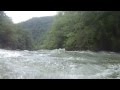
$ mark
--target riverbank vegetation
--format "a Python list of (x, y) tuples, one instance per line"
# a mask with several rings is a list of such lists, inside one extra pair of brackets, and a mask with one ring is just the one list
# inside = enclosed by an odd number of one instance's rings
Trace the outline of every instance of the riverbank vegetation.
[(104, 51), (120, 51), (120, 13), (119, 11), (67, 11), (63, 12), (59, 12), (55, 19), (52, 27), (49, 33), (45, 42), (45, 48), (51, 49), (60, 48), (64, 48), (67, 50), (86, 50), (99, 51), (103, 50)]
[(0, 48), (17, 49), (25, 50), (25, 49), (29, 50), (48, 49), (55, 49), (64, 48), (67, 50), (72, 50), (70, 51), (78, 50), (82, 50), (101, 51), (110, 51), (119, 52), (120, 50), (120, 11), (60, 11), (56, 16), (48, 17), (34, 18), (25, 22), (24, 22), (17, 24), (13, 24), (9, 17), (5, 15), (4, 11), (0, 11)]

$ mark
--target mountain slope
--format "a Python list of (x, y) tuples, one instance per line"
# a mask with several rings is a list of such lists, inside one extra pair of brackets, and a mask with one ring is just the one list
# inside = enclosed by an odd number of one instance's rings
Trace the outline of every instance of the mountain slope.
[(41, 33), (48, 31), (53, 21), (54, 16), (53, 18), (53, 16), (49, 16), (45, 17), (33, 18), (29, 20), (18, 24), (20, 26), (25, 29), (32, 31), (33, 36), (35, 39), (39, 36), (41, 35), (39, 34), (43, 34)]
[(32, 37), (34, 41), (34, 44), (36, 45), (34, 45), (36, 49), (39, 49), (41, 44), (42, 44), (43, 40), (43, 38), (44, 38), (46, 33), (50, 28), (52, 24), (54, 17), (55, 16), (47, 16), (45, 17), (36, 17), (24, 22), (22, 22), (18, 24), (17, 25), (24, 29), (25, 29), (31, 33), (32, 33)]

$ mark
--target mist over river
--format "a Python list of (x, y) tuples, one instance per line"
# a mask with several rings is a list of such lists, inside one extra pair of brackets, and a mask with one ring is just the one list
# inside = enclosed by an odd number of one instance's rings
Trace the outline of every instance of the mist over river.
[(63, 49), (47, 50), (29, 51), (26, 50), (22, 51), (18, 51), (6, 50), (0, 49), (0, 79), (119, 79), (120, 77), (120, 54), (112, 52), (97, 52), (97, 53), (89, 51), (66, 51)]

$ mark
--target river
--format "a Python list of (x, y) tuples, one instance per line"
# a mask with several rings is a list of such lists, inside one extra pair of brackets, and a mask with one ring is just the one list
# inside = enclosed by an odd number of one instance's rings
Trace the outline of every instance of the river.
[(18, 51), (6, 50), (0, 49), (0, 79), (119, 79), (120, 77), (120, 54), (112, 52), (97, 52), (97, 53), (89, 51), (65, 51), (64, 49), (46, 50), (30, 51), (26, 50), (22, 51)]

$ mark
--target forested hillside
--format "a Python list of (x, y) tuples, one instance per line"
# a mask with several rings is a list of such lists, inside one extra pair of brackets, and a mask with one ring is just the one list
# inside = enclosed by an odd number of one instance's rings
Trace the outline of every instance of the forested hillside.
[(40, 49), (42, 44), (43, 44), (43, 40), (44, 40), (46, 36), (45, 36), (47, 31), (49, 31), (53, 22), (54, 16), (45, 16), (47, 17), (43, 17), (33, 18), (27, 21), (19, 23), (18, 26), (19, 26), (27, 31), (29, 31), (32, 35), (33, 41), (34, 39), (33, 45), (34, 43), (34, 49)]
[(32, 48), (32, 39), (28, 31), (25, 31), (25, 30), (18, 27), (17, 25), (13, 24), (12, 20), (7, 16), (6, 15), (3, 11), (0, 11), (0, 48), (9, 49), (19, 49), (23, 50), (26, 49), (31, 50)]
[(64, 48), (67, 50), (82, 50), (101, 51), (112, 51), (119, 52), (120, 50), (120, 11), (61, 11), (54, 17), (49, 17), (33, 18), (27, 21), (14, 25), (11, 20), (8, 16), (7, 17), (3, 11), (0, 11), (0, 48), (15, 49), (26, 49), (30, 50), (41, 49), (53, 49)]
[(51, 49), (60, 48), (64, 48), (67, 50), (84, 50), (101, 51), (101, 50), (108, 51), (120, 51), (120, 11), (62, 11), (64, 12), (59, 12), (59, 13), (56, 17), (56, 18), (48, 35), (47, 34), (47, 38), (44, 43), (44, 48)]

